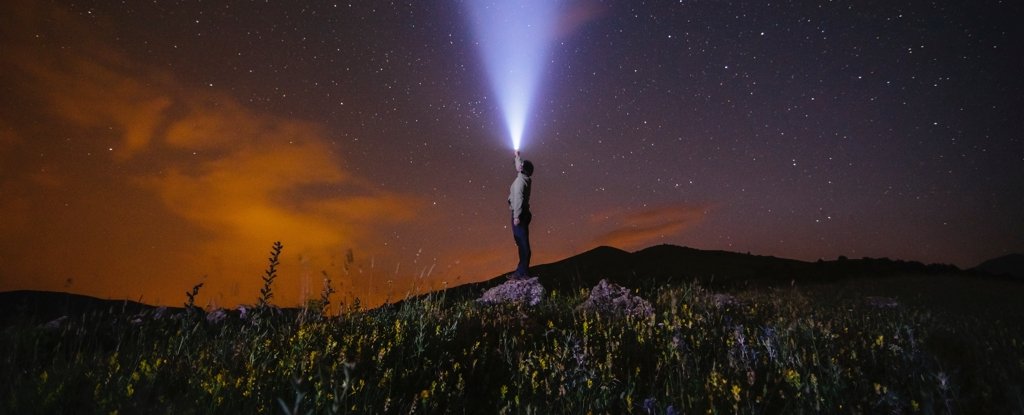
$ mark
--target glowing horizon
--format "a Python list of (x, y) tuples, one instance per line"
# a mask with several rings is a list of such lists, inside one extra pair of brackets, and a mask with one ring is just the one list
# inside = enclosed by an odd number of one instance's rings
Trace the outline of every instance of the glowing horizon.
[(493, 90), (497, 97), (513, 148), (519, 150), (527, 127), (527, 122), (541, 78), (540, 74), (553, 35), (555, 22), (560, 8), (560, 2), (556, 0), (527, 0), (513, 1), (469, 0), (468, 4), (481, 55)]

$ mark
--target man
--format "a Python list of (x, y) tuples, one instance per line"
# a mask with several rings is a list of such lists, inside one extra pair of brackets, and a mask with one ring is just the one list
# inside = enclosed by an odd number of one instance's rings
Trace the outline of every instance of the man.
[(531, 256), (531, 252), (529, 240), (529, 227), (532, 217), (530, 210), (531, 178), (534, 168), (532, 162), (521, 159), (520, 152), (515, 150), (515, 167), (518, 175), (510, 187), (510, 194), (508, 200), (512, 216), (512, 231), (518, 250), (519, 262), (515, 272), (509, 277), (517, 280), (529, 278), (527, 272)]

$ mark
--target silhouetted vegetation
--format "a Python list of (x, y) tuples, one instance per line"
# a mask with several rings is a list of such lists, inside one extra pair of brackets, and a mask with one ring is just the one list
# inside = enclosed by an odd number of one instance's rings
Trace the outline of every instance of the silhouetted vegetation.
[[(17, 323), (8, 325), (0, 342), (3, 412), (8, 413), (281, 413), (803, 413), (1008, 413), (1024, 411), (1024, 339), (1017, 285), (988, 285), (960, 277), (900, 277), (821, 284), (711, 290), (704, 282), (681, 281), (631, 289), (651, 302), (653, 314), (601, 314), (579, 306), (589, 297), (587, 288), (553, 288), (538, 305), (483, 305), (467, 300), (453, 300), (440, 291), (369, 311), (343, 302), (333, 314), (328, 307), (333, 290), (327, 277), (322, 295), (303, 310), (279, 310), (271, 304), (274, 270), (281, 247), (276, 243), (256, 309), (210, 310), (201, 316), (181, 310), (88, 312), (43, 324)], [(200, 294), (198, 285), (187, 293), (186, 311)], [(980, 300), (987, 306), (969, 307)], [(878, 260), (887, 267), (895, 261)]]

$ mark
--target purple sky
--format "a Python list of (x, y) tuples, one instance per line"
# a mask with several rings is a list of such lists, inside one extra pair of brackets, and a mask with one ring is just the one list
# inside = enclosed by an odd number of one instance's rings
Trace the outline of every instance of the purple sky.
[[(514, 174), (505, 125), (482, 63), (464, 3), (456, 1), (297, 3), (291, 2), (47, 2), (18, 0), (1, 5), (0, 226), (0, 289), (50, 289), (178, 306), (191, 285), (206, 282), (198, 301), (224, 306), (255, 301), (271, 243), (285, 243), (277, 300), (287, 304), (318, 296), (326, 274), (341, 293), (374, 303), (409, 292), (481, 280), (512, 270), (516, 261), (505, 199)], [(984, 0), (968, 2), (880, 2), (566, 1), (537, 94), (523, 151), (535, 164), (532, 234), (536, 263), (554, 261), (604, 244), (630, 250), (666, 243), (809, 260), (869, 256), (973, 266), (984, 260), (1024, 249), (1024, 144), (1021, 3)]]

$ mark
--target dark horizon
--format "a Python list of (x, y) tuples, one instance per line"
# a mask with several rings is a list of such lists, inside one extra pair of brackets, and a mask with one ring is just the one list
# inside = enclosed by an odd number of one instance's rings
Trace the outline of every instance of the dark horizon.
[[(710, 288), (791, 285), (797, 281), (801, 284), (825, 284), (843, 281), (869, 280), (880, 277), (909, 277), (925, 275), (993, 278), (1024, 282), (1019, 259), (1023, 254), (1013, 254), (988, 260), (976, 267), (960, 268), (951, 264), (918, 262), (886, 257), (838, 258), (809, 261), (749, 253), (699, 249), (690, 247), (662, 244), (631, 251), (608, 246), (600, 246), (553, 262), (535, 265), (532, 269), (540, 274), (540, 281), (550, 289), (575, 291), (604, 278), (635, 288), (648, 287), (652, 284), (670, 284), (689, 280), (711, 284)], [(147, 307), (165, 306), (174, 309), (183, 309), (187, 296), (183, 287), (180, 302), (167, 304), (152, 304), (141, 298), (108, 298), (64, 291), (28, 290), (0, 290), (0, 296), (23, 296), (36, 308), (45, 305), (28, 297), (39, 296), (72, 296), (64, 306), (80, 310), (94, 309), (96, 304), (87, 304), (89, 300), (97, 300), (112, 308), (122, 306), (136, 313)], [(379, 304), (358, 300), (362, 306), (373, 308), (440, 291), (445, 291), (471, 297), (479, 294), (480, 289), (507, 281), (504, 275), (497, 275), (474, 281), (424, 292), (408, 292)], [(1017, 260), (1011, 269), (985, 269), (980, 267), (990, 262), (1007, 258)], [(339, 304), (352, 305), (355, 299), (334, 292), (329, 298), (336, 308)], [(201, 288), (196, 298), (197, 306), (204, 308), (206, 293)], [(686, 259), (663, 257), (666, 249), (676, 254), (685, 253)], [(258, 293), (254, 291), (251, 299), (238, 305), (254, 306)], [(282, 308), (302, 308), (304, 304), (288, 304)], [(619, 261), (619, 254), (630, 259), (625, 262)], [(50, 314), (46, 318), (56, 318), (63, 314)], [(19, 306), (7, 304), (8, 311)], [(643, 276), (633, 280), (628, 275)]]

